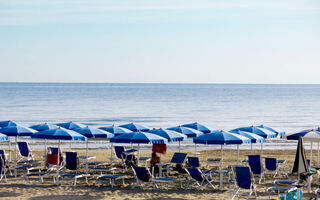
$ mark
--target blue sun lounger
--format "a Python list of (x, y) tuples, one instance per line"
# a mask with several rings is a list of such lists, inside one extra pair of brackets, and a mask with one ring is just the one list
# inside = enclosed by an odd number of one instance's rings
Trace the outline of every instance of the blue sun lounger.
[(198, 168), (194, 167), (190, 168), (188, 168), (186, 169), (191, 178), (188, 183), (186, 187), (186, 189), (188, 189), (190, 185), (191, 181), (193, 181), (193, 184), (190, 186), (198, 186), (195, 188), (199, 190), (201, 189), (207, 186), (207, 185), (212, 187), (214, 190), (215, 188), (213, 184), (214, 183), (215, 183), (213, 179), (206, 174), (202, 173)]
[[(255, 195), (255, 197), (257, 197), (256, 192), (256, 187), (254, 184), (254, 180), (253, 175), (250, 169), (250, 167), (242, 166), (236, 166), (234, 167), (235, 175), (235, 183), (237, 187), (234, 191), (233, 194), (232, 200), (237, 196), (246, 196), (246, 199), (249, 199), (253, 192)], [(247, 193), (240, 193), (241, 190), (249, 190), (249, 192)]]

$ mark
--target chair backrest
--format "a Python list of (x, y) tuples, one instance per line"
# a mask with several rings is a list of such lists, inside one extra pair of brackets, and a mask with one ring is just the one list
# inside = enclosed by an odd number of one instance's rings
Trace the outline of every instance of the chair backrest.
[(78, 161), (77, 152), (66, 152), (66, 168), (70, 170), (77, 170), (78, 168)]
[(260, 174), (262, 173), (262, 169), (260, 155), (248, 155), (249, 165), (253, 174)]
[(275, 158), (265, 158), (265, 166), (267, 170), (274, 171), (277, 169), (277, 159)]
[[(58, 163), (58, 148), (54, 147), (48, 147), (47, 162), (49, 164), (53, 165), (57, 165)], [(60, 156), (59, 159), (59, 163), (60, 165), (63, 159), (62, 153), (60, 148), (60, 154), (59, 152)]]
[(201, 172), (198, 168), (194, 167), (190, 168), (187, 168), (187, 171), (190, 176), (194, 179), (199, 182), (202, 182), (203, 180), (203, 178)]
[(4, 150), (0, 149), (0, 158), (2, 158), (3, 162), (4, 167), (6, 164), (6, 159)]
[(250, 174), (250, 169), (249, 167), (241, 166), (237, 166), (235, 167), (236, 177), (236, 182), (239, 187), (245, 189), (250, 189), (252, 184), (251, 173)]
[(173, 163), (179, 164), (183, 164), (185, 161), (187, 154), (185, 153), (181, 153), (175, 152), (170, 162)]
[(191, 165), (193, 167), (200, 167), (200, 165), (199, 158), (197, 157), (188, 157), (188, 160), (187, 158), (189, 165)]
[(0, 181), (3, 174), (4, 174), (5, 168), (5, 155), (3, 150), (0, 150)]
[(125, 150), (126, 149), (122, 146), (114, 146), (115, 153), (117, 158), (121, 159), (124, 157), (122, 155)]
[(25, 157), (29, 157), (30, 153), (29, 147), (27, 142), (17, 142), (19, 151), (21, 156)]
[(136, 177), (141, 181), (145, 182), (149, 182), (150, 178), (150, 176), (146, 167), (133, 167)]

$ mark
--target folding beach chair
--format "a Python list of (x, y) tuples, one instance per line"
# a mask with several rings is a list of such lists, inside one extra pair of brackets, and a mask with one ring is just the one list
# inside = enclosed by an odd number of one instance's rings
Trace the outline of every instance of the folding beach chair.
[(19, 160), (22, 160), (23, 158), (27, 158), (28, 161), (33, 159), (34, 155), (33, 157), (32, 151), (29, 147), (28, 143), (26, 142), (17, 142), (19, 153), (22, 158)]
[(275, 158), (265, 158), (265, 168), (266, 170), (274, 172), (274, 173), (273, 177), (277, 177), (275, 176), (279, 174), (278, 167), (277, 159)]
[(58, 165), (58, 163), (60, 166), (63, 160), (63, 158), (61, 150), (60, 149), (59, 156), (60, 154), (59, 159), (59, 163), (58, 162), (58, 148), (56, 147), (48, 147), (47, 150), (47, 157), (46, 166), (50, 168), (53, 165)]
[(4, 155), (3, 151), (4, 150), (0, 150), (1, 151), (2, 151), (2, 153), (0, 152), (0, 182), (4, 177), (5, 182), (7, 182), (6, 173), (6, 164)]
[(198, 157), (188, 157), (187, 160), (188, 164), (192, 167), (194, 167), (199, 168), (200, 166), (200, 162)]
[(124, 179), (126, 176), (127, 175), (119, 174), (104, 174), (106, 175), (102, 175), (97, 178), (98, 183), (98, 187), (100, 187), (103, 181), (104, 182), (110, 182), (111, 187), (113, 188), (115, 183), (115, 181), (120, 180), (122, 180), (122, 185), (124, 185)]
[(157, 189), (159, 188), (158, 184), (164, 183), (162, 184), (167, 184), (167, 190), (168, 188), (170, 183), (174, 182), (174, 181), (178, 180), (178, 179), (170, 177), (155, 177), (157, 178), (152, 177), (152, 176), (148, 168), (144, 167), (132, 167), (135, 175), (136, 180), (136, 184), (133, 185), (133, 187), (142, 187), (141, 183), (146, 183), (146, 186), (144, 187), (153, 186), (153, 189)]
[(188, 168), (186, 169), (191, 178), (188, 183), (186, 187), (186, 189), (188, 189), (192, 180), (193, 180), (193, 184), (190, 186), (195, 186), (197, 185), (196, 189), (200, 190), (201, 189), (208, 185), (209, 186), (211, 186), (214, 190), (215, 188), (213, 184), (214, 183), (215, 183), (213, 179), (207, 174), (202, 173), (198, 168), (194, 167), (190, 168)]
[[(254, 180), (253, 175), (249, 167), (241, 166), (236, 166), (234, 167), (235, 175), (235, 182), (237, 187), (238, 187), (233, 193), (233, 195), (232, 200), (237, 196), (239, 197), (242, 196), (246, 196), (246, 200), (247, 198), (248, 200), (254, 191), (255, 197), (257, 197), (256, 192), (256, 187), (254, 184)], [(240, 189), (250, 190), (249, 191), (248, 193), (240, 193)]]
[[(67, 152), (65, 153), (66, 155), (65, 164), (63, 173), (61, 175), (61, 185), (63, 185), (63, 181), (66, 180), (72, 180), (74, 181), (74, 185), (76, 185), (77, 181), (77, 179), (81, 178), (85, 178), (86, 180), (87, 185), (88, 183), (87, 177), (91, 174), (80, 173), (78, 169), (79, 161), (77, 156), (77, 152)], [(70, 171), (71, 172), (66, 172), (66, 170)]]
[(253, 175), (260, 176), (259, 181), (260, 184), (261, 182), (261, 180), (264, 179), (264, 174), (262, 166), (261, 161), (260, 155), (248, 155), (248, 161), (250, 168), (250, 169), (253, 174)]

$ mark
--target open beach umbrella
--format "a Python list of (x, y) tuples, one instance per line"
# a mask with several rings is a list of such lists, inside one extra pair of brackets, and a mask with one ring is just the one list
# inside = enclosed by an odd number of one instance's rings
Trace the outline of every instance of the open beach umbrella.
[(79, 128), (83, 128), (87, 126), (83, 124), (70, 121), (70, 122), (63, 123), (59, 123), (55, 125), (62, 127), (66, 129), (73, 130)]
[(293, 133), (286, 136), (284, 137), (288, 140), (299, 140), (299, 138), (303, 138), (305, 142), (306, 141), (309, 141), (311, 143), (310, 154), (310, 165), (312, 165), (312, 154), (313, 142), (318, 142), (318, 164), (319, 162), (319, 148), (320, 136), (320, 132), (315, 129), (305, 129), (307, 130), (303, 130), (297, 133)]
[(180, 142), (188, 138), (187, 137), (187, 136), (178, 132), (170, 130), (168, 130), (160, 128), (161, 129), (154, 129), (149, 131), (150, 133), (155, 134), (162, 137), (166, 138), (169, 141), (167, 142), (171, 142), (178, 141), (179, 143), (179, 153), (181, 148), (180, 146)]
[(174, 126), (176, 127), (167, 128), (167, 130), (170, 130), (175, 131), (181, 133), (185, 135), (189, 138), (193, 138), (203, 134), (205, 133), (202, 132), (191, 128), (179, 126)]
[(193, 142), (197, 144), (202, 144), (213, 145), (211, 144), (221, 145), (221, 158), (220, 167), (222, 167), (223, 157), (223, 145), (236, 144), (237, 144), (237, 148), (238, 152), (237, 157), (237, 161), (239, 161), (239, 144), (250, 143), (250, 139), (248, 138), (235, 133), (228, 132), (226, 131), (221, 130), (219, 131), (214, 131), (211, 133), (201, 135), (197, 137), (193, 138)]
[(241, 131), (237, 130), (239, 131), (230, 131), (230, 132), (238, 134), (248, 138), (251, 140), (251, 152), (252, 150), (252, 144), (255, 143), (261, 143), (265, 142), (265, 139), (264, 138), (260, 136), (249, 132)]
[(35, 129), (33, 130), (41, 131), (51, 129), (55, 129), (59, 127), (56, 125), (45, 123), (42, 124), (39, 124), (30, 126), (30, 128)]
[(276, 133), (267, 129), (262, 128), (253, 126), (248, 126), (246, 127), (242, 127), (231, 130), (232, 131), (238, 131), (238, 130), (252, 133), (256, 134), (264, 138), (274, 138), (278, 135)]
[(128, 129), (134, 132), (146, 132), (152, 129), (146, 126), (134, 123), (127, 123), (129, 124), (125, 124), (118, 126), (120, 127)]
[(280, 136), (284, 136), (285, 134), (285, 132), (283, 131), (280, 132), (275, 130), (275, 129), (272, 128), (268, 126), (262, 125), (257, 126), (255, 127), (262, 128), (263, 128), (271, 131), (277, 134), (277, 137), (279, 135)]
[(8, 136), (0, 133), (0, 141), (7, 141), (8, 140)]
[(194, 123), (184, 124), (180, 126), (185, 127), (186, 127), (194, 129), (202, 132), (203, 133), (209, 133), (213, 131), (217, 130), (217, 129), (209, 127), (205, 125), (195, 122)]
[(120, 127), (113, 125), (111, 126), (103, 127), (99, 127), (99, 129), (106, 131), (110, 133), (114, 134), (114, 136), (120, 135), (121, 134), (133, 132), (131, 130), (121, 127)]
[[(101, 138), (107, 139), (105, 138), (110, 138), (114, 137), (114, 134), (108, 132), (97, 128), (89, 127), (88, 126), (84, 128), (80, 128), (73, 130), (76, 132), (77, 132), (86, 137), (89, 139), (90, 138), (96, 138), (103, 139)], [(88, 139), (86, 142), (86, 175), (88, 172)]]
[(14, 126), (21, 125), (19, 126), (29, 127), (29, 125), (22, 122), (18, 122), (9, 120), (7, 121), (0, 121), (0, 128), (6, 127), (9, 126)]
[(145, 132), (130, 132), (132, 133), (127, 133), (116, 136), (110, 139), (110, 142), (113, 143), (133, 143), (138, 144), (138, 158), (140, 158), (140, 144), (146, 144), (150, 143), (155, 144), (165, 144), (169, 141), (165, 138), (151, 133)]
[[(55, 129), (51, 129), (38, 132), (32, 135), (31, 138), (46, 139), (58, 140), (58, 163), (60, 162), (59, 159), (60, 158), (59, 151), (60, 153), (61, 140), (72, 140), (83, 141), (87, 141), (87, 137), (84, 136), (74, 131), (62, 128), (57, 128)], [(57, 168), (57, 180), (56, 184), (59, 185), (59, 171)]]

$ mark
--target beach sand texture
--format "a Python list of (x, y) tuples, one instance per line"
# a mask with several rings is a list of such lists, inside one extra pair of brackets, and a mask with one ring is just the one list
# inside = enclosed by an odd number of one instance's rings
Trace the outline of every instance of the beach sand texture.
[[(188, 190), (171, 188), (167, 191), (153, 191), (152, 188), (146, 189), (137, 188), (133, 189), (131, 187), (132, 179), (125, 180), (125, 183), (122, 187), (121, 181), (116, 183), (116, 187), (112, 189), (108, 184), (98, 187), (93, 176), (89, 181), (89, 185), (86, 185), (84, 181), (79, 181), (76, 186), (55, 186), (52, 181), (47, 181), (43, 184), (39, 186), (31, 185), (25, 185), (25, 180), (22, 178), (16, 178), (8, 177), (8, 182), (0, 181), (0, 199), (31, 199), (29, 200), (52, 199), (64, 200), (71, 199), (89, 199), (93, 200), (98, 199), (176, 199), (231, 199), (232, 194), (232, 190), (225, 187), (225, 190), (221, 191), (209, 187), (199, 191), (190, 189)], [(262, 154), (267, 157), (274, 157), (278, 159), (284, 159), (287, 161), (283, 167), (284, 171), (289, 172), (292, 167), (295, 155), (295, 151), (287, 150), (274, 151), (272, 150), (266, 150)], [(260, 184), (257, 184), (257, 199), (268, 199), (268, 194), (266, 193), (266, 189), (271, 186), (274, 179), (267, 175), (266, 181)], [(107, 158), (110, 157), (110, 149), (108, 150), (90, 150), (88, 154), (96, 156), (95, 161), (107, 161)], [(235, 162), (237, 154), (235, 150), (224, 150), (224, 165), (237, 164)], [(220, 157), (220, 150), (211, 150), (209, 151), (200, 151), (200, 161), (205, 161), (205, 157)], [(176, 152), (169, 150), (166, 155), (162, 156), (162, 162), (169, 162), (174, 152)], [(250, 154), (250, 151), (246, 150), (241, 150), (240, 155), (240, 160), (246, 158), (246, 155)], [(43, 154), (43, 151), (34, 151), (36, 159), (40, 159)], [(308, 199), (315, 196), (313, 194), (307, 194), (304, 188), (304, 199)], [(141, 151), (141, 156), (150, 156), (151, 151), (143, 150), (145, 151)], [(73, 149), (81, 155), (85, 155), (85, 150)], [(312, 188), (312, 193), (316, 190), (316, 185), (314, 184)], [(188, 155), (192, 156), (192, 151), (182, 151), (184, 152), (188, 152)], [(278, 199), (278, 196), (272, 196), (272, 199)], [(314, 159), (316, 159), (316, 153), (314, 152)], [(66, 149), (65, 148), (64, 152), (71, 151)], [(254, 154), (261, 153), (259, 152), (254, 152)], [(310, 155), (308, 151), (306, 155)], [(215, 166), (208, 166), (213, 168)], [(205, 166), (206, 164), (202, 162)]]

